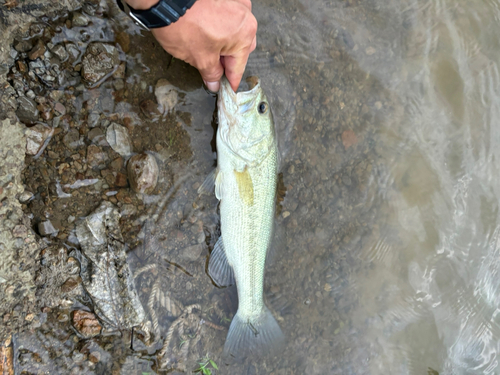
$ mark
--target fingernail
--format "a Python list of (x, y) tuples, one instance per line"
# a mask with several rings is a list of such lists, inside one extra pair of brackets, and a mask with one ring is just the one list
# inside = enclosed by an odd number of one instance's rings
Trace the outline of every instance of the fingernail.
[(208, 90), (214, 93), (218, 92), (220, 85), (219, 81), (211, 82), (204, 81), (206, 86)]

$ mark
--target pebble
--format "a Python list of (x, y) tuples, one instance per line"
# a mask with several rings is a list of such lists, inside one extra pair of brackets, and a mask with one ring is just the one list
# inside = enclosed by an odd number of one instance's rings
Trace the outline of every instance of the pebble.
[(85, 15), (79, 12), (74, 12), (72, 18), (72, 25), (78, 27), (83, 27), (88, 25), (89, 23), (89, 18)]
[(352, 130), (348, 129), (349, 130), (345, 130), (342, 134), (342, 141), (343, 145), (346, 150), (350, 147), (356, 145), (358, 141), (356, 134)]
[(50, 220), (48, 220), (46, 221), (40, 222), (38, 225), (38, 230), (41, 236), (48, 236), (54, 234), (55, 234), (58, 232), (57, 228), (56, 230)]
[(23, 40), (18, 42), (14, 45), (14, 49), (19, 52), (26, 52), (30, 51), (33, 47), (33, 42), (30, 40)]
[(29, 59), (31, 60), (35, 60), (42, 56), (46, 52), (46, 48), (42, 41), (42, 40), (39, 39), (35, 45), (30, 51), (28, 54)]
[(114, 185), (118, 187), (124, 187), (128, 186), (127, 177), (125, 174), (121, 173), (117, 173), (115, 180), (115, 184)]
[(93, 42), (88, 45), (82, 60), (82, 76), (85, 81), (91, 85), (94, 85), (98, 83), (117, 68), (120, 63), (118, 49), (112, 45), (98, 42)]
[(157, 104), (152, 100), (148, 99), (140, 103), (140, 108), (143, 114), (148, 118), (152, 119), (160, 115), (161, 114), (158, 108), (158, 104)]
[(87, 149), (87, 161), (91, 168), (92, 167), (98, 167), (103, 168), (108, 159), (108, 155), (104, 152), (103, 152), (101, 148), (95, 145), (89, 145)]
[[(92, 143), (98, 144), (103, 145), (101, 146), (107, 145), (107, 141), (105, 139), (104, 133), (101, 128), (97, 127), (95, 127), (88, 132), (87, 137)], [(102, 141), (106, 142), (104, 143), (106, 144), (102, 144)]]
[(76, 129), (70, 129), (67, 134), (63, 137), (63, 142), (67, 147), (71, 149), (75, 149), (79, 146), (81, 145), (79, 131)]
[(178, 101), (178, 94), (176, 88), (172, 85), (165, 79), (159, 79), (155, 87), (155, 95), (157, 100), (158, 106), (158, 110), (163, 114), (167, 114), (174, 108)]
[(29, 155), (36, 155), (40, 150), (49, 136), (51, 135), (52, 129), (47, 126), (40, 124), (38, 124), (26, 130), (26, 153)]
[(78, 276), (76, 277), (71, 277), (66, 280), (61, 286), (61, 292), (66, 293), (67, 293), (73, 290), (80, 285), (82, 281), (80, 277)]
[(34, 197), (33, 193), (27, 190), (25, 190), (19, 197), (20, 204), (21, 203), (26, 203), (31, 200)]
[(72, 316), (73, 325), (75, 328), (83, 337), (88, 338), (96, 336), (100, 334), (102, 328), (95, 316), (95, 315), (89, 312), (84, 311), (80, 310), (75, 310), (77, 311), (73, 311)]
[(197, 260), (200, 256), (203, 250), (203, 245), (201, 244), (198, 244), (184, 248), (181, 252), (180, 250), (179, 256), (184, 259), (189, 261), (193, 261)]
[(17, 100), (18, 106), (18, 110), (17, 108), (16, 114), (20, 121), (26, 124), (30, 125), (34, 123), (34, 122), (38, 120), (39, 111), (38, 111), (36, 102), (32, 99), (25, 96), (20, 96)]
[(88, 122), (88, 126), (92, 128), (96, 127), (99, 123), (100, 118), (100, 114), (96, 112), (92, 112), (90, 113), (89, 113), (87, 121)]
[(57, 102), (54, 107), (55, 111), (56, 111), (61, 115), (67, 114), (66, 113), (66, 108), (62, 103), (58, 102)]
[(106, 139), (112, 149), (122, 156), (126, 157), (130, 155), (132, 151), (132, 147), (128, 132), (126, 128), (116, 123), (111, 123), (107, 129), (106, 134)]
[(143, 153), (132, 156), (129, 161), (127, 167), (128, 176), (131, 187), (135, 192), (140, 193), (148, 194), (152, 193), (156, 186), (158, 179), (159, 169), (155, 158), (149, 154)]
[(59, 44), (55, 46), (51, 49), (51, 50), (54, 55), (58, 57), (61, 62), (62, 62), (66, 61), (69, 57), (69, 55), (66, 49), (63, 44)]

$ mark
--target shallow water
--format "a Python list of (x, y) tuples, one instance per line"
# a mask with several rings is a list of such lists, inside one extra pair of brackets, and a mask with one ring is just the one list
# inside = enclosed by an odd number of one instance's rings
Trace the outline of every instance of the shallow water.
[[(147, 33), (143, 35), (122, 17), (118, 24), (134, 30), (126, 57), (128, 97), (103, 112), (120, 120), (131, 117), (135, 151), (154, 150), (163, 172), (157, 192), (133, 201), (140, 213), (122, 222), (122, 230), (130, 243), (129, 261), (133, 270), (154, 264), (135, 279), (139, 295), (151, 321), (157, 320), (159, 340), (154, 348), (130, 350), (128, 334), (81, 341), (66, 327), (51, 331), (50, 319), (36, 332), (17, 337), (19, 349), (37, 352), (35, 342), (44, 342), (39, 354), (50, 368), (99, 373), (124, 373), (157, 372), (157, 355), (177, 314), (166, 306), (165, 295), (185, 306), (199, 304), (204, 317), (218, 327), (189, 333), (202, 338), (184, 356), (180, 336), (170, 353), (185, 365), (170, 368), (191, 371), (206, 354), (219, 364), (220, 373), (272, 374), (500, 374), (500, 326), (498, 300), (500, 295), (499, 212), (498, 156), (499, 58), (500, 5), (493, 1), (254, 1), (253, 10), (259, 22), (258, 46), (248, 62), (247, 74), (260, 76), (273, 108), (279, 142), (285, 196), (280, 209), (272, 255), (266, 271), (265, 295), (287, 338), (287, 347), (280, 357), (263, 361), (248, 360), (243, 364), (225, 364), (221, 356), (229, 320), (237, 308), (235, 288), (217, 289), (205, 272), (207, 257), (218, 235), (219, 221), (215, 197), (197, 197), (196, 190), (215, 163), (213, 144), (213, 114), (215, 99), (203, 90), (196, 72), (163, 53)], [(142, 117), (138, 103), (154, 96), (151, 91), (158, 78), (166, 78), (179, 89), (181, 100), (170, 118), (152, 123)], [(100, 182), (75, 197), (88, 203), (75, 216), (86, 216), (101, 199)], [(78, 353), (100, 352), (102, 365), (84, 364)], [(192, 259), (182, 254), (185, 248), (202, 244), (202, 253)], [(99, 40), (115, 40), (114, 32), (106, 28)], [(163, 290), (163, 299), (151, 299), (152, 290)], [(49, 346), (52, 350), (68, 360), (51, 360)], [(54, 205), (64, 221), (67, 207)], [(101, 86), (100, 95), (112, 93), (112, 86)], [(92, 90), (84, 90), (81, 101), (90, 100)]]

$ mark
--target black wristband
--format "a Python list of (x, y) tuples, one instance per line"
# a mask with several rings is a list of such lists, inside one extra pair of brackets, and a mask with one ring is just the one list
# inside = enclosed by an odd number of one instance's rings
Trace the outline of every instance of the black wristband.
[(176, 21), (189, 10), (196, 0), (161, 0), (154, 6), (146, 10), (137, 10), (132, 8), (123, 0), (117, 0), (118, 5), (122, 11), (126, 12), (138, 25), (146, 29), (157, 28), (167, 26)]

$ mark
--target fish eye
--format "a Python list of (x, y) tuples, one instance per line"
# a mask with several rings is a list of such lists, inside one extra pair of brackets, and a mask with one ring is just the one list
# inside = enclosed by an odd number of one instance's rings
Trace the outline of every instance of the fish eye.
[(265, 102), (261, 102), (258, 107), (258, 109), (259, 113), (263, 114), (267, 112), (268, 106), (269, 105)]

